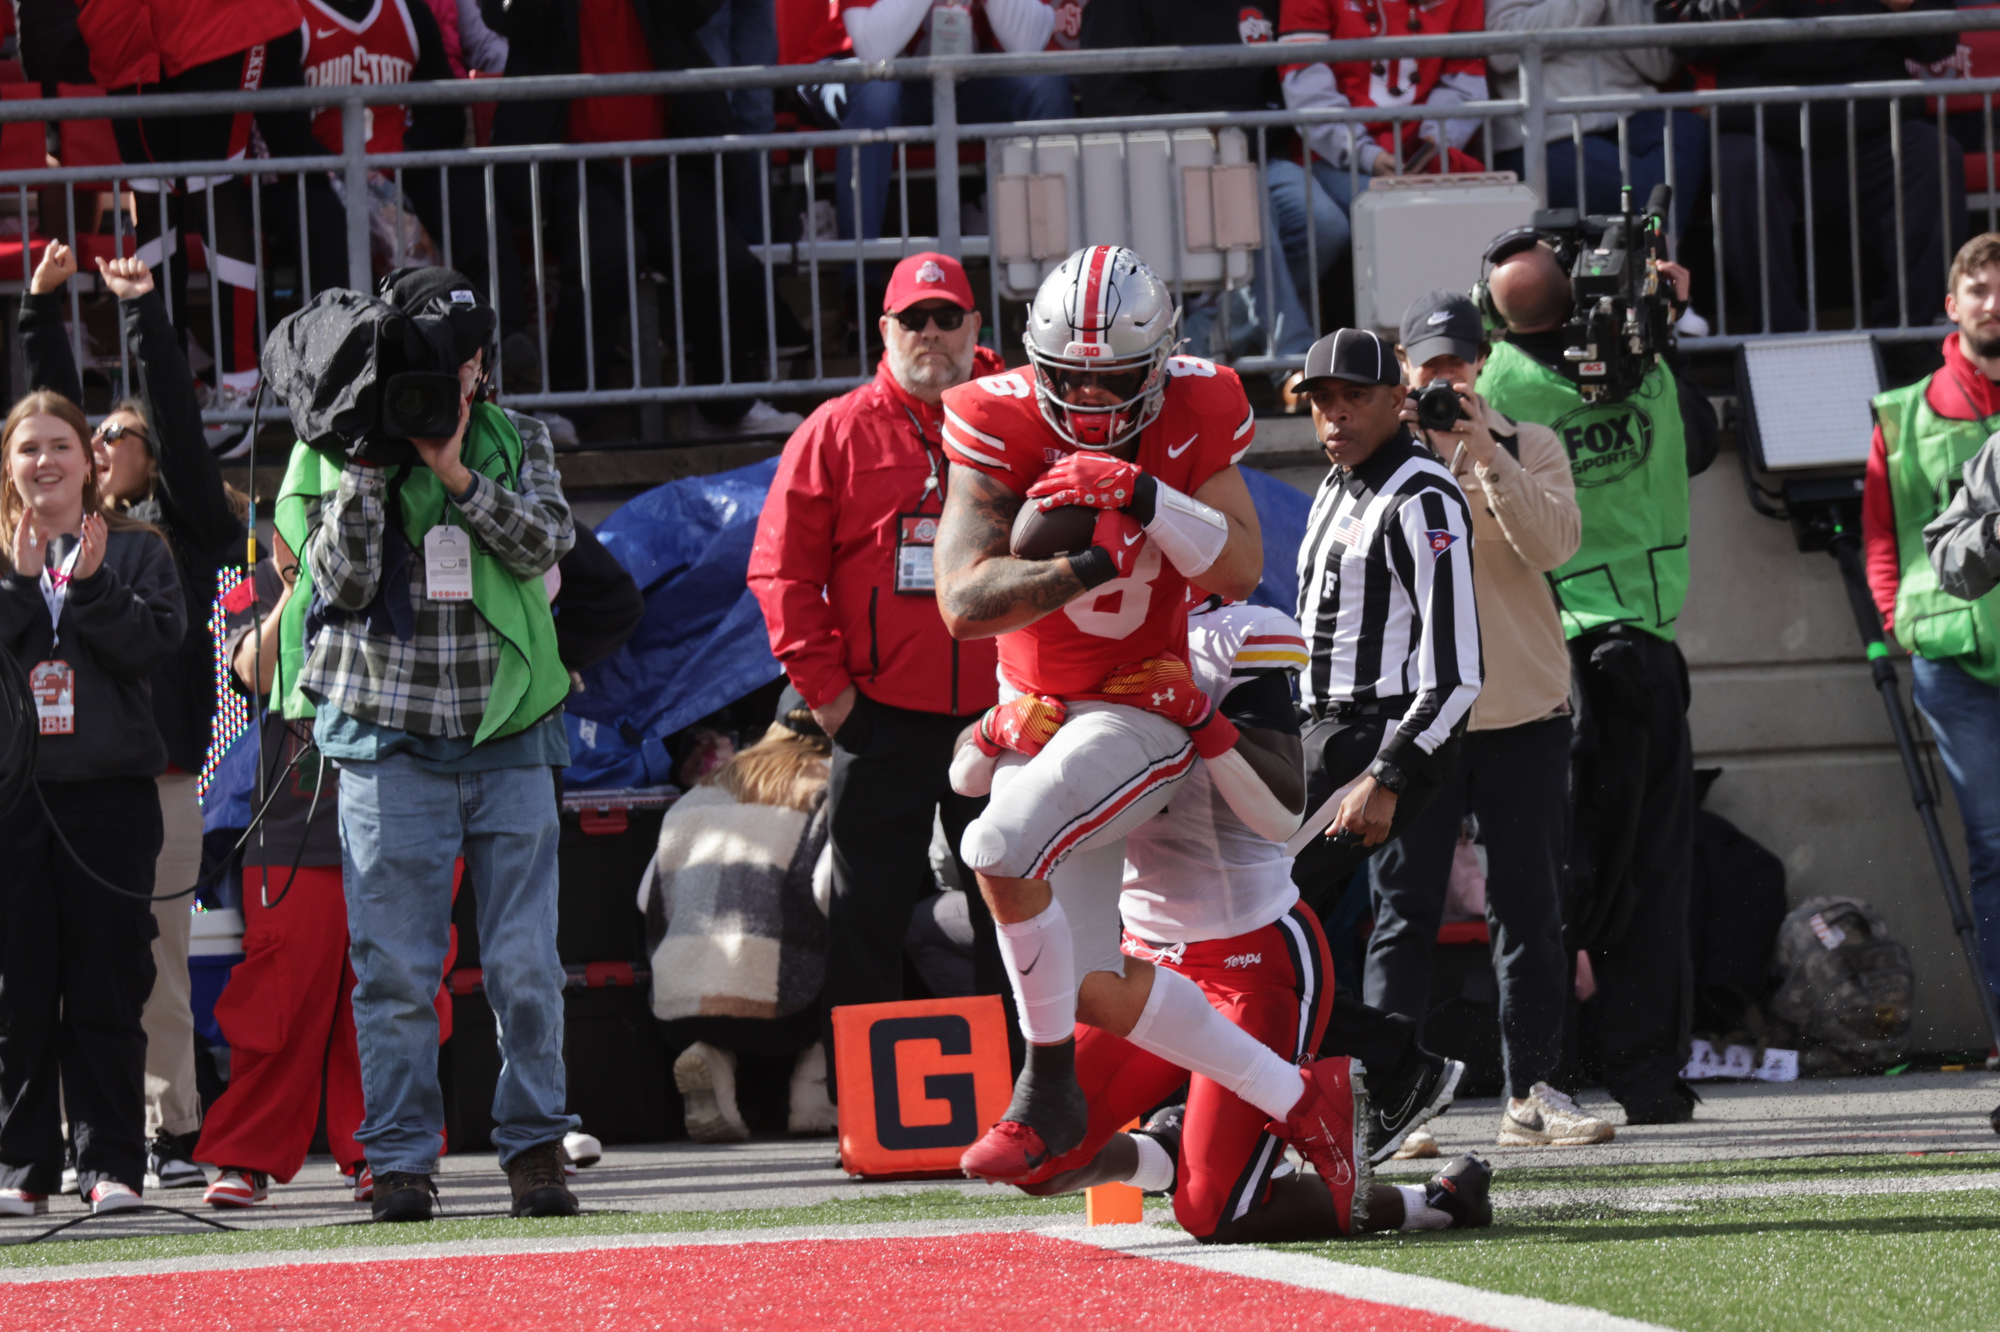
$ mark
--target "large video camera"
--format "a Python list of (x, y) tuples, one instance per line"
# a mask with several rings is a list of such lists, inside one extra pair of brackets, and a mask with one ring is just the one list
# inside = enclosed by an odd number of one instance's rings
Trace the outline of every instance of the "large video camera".
[(1664, 182), (1654, 188), (1643, 212), (1633, 212), (1631, 188), (1624, 188), (1621, 214), (1580, 216), (1575, 209), (1538, 209), (1530, 225), (1501, 235), (1487, 250), (1475, 299), (1491, 322), (1500, 322), (1486, 285), (1494, 265), (1538, 242), (1548, 244), (1570, 277), (1573, 302), (1571, 317), (1563, 330), (1567, 338), (1564, 369), (1588, 402), (1621, 400), (1636, 392), (1659, 355), (1674, 346), (1671, 285), (1657, 270), (1668, 258), (1663, 227), (1673, 192)]
[(457, 370), (493, 336), (492, 312), (477, 308), (451, 314), (409, 314), (385, 302), (349, 289), (329, 289), (278, 324), (267, 341), (263, 361), (270, 388), (287, 404), (300, 440), (316, 448), (385, 465), (420, 463), (411, 439), (450, 437), (457, 429), (462, 394)]

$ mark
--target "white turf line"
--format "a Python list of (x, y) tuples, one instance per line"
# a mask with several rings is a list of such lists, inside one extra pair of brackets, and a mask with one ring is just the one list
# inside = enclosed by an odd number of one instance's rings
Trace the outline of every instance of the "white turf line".
[(532, 1239), (472, 1241), (210, 1255), (185, 1258), (0, 1269), (0, 1285), (325, 1264), (343, 1264), (621, 1249), (735, 1245), (821, 1239), (912, 1238), (1031, 1231), (1129, 1254), (1453, 1317), (1505, 1332), (1666, 1332), (1653, 1325), (1584, 1308), (1490, 1292), (1450, 1282), (1298, 1254), (1253, 1248), (1208, 1248), (1182, 1233), (1145, 1225), (1087, 1227), (1049, 1224), (1047, 1217), (1019, 1217), (981, 1223), (950, 1220)]
[(1182, 1232), (1139, 1225), (1050, 1228), (1046, 1233), (1135, 1255), (1183, 1264), (1209, 1271), (1278, 1282), (1362, 1300), (1446, 1316), (1506, 1332), (1669, 1332), (1660, 1326), (1583, 1307), (1493, 1292), (1447, 1281), (1300, 1254), (1253, 1247), (1207, 1247)]

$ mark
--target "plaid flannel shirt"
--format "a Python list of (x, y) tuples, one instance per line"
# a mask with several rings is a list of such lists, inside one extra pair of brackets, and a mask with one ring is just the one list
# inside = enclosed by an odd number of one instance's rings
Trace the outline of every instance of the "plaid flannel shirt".
[[(300, 684), (309, 696), (364, 722), (417, 735), (459, 737), (475, 733), (488, 702), (500, 650), (500, 639), (472, 602), (427, 600), (422, 542), (417, 541), (408, 564), (409, 594), (415, 631), (408, 641), (372, 632), (360, 617), (342, 617), (323, 626), (308, 653)], [(507, 411), (524, 444), (519, 493), (477, 473), (469, 495), (448, 500), (482, 547), (518, 578), (540, 578), (570, 550), (575, 541), (572, 515), (562, 491), (547, 427), (533, 418)], [(332, 607), (357, 613), (373, 602), (381, 583), (389, 469), (348, 464), (330, 503), (307, 499), (307, 546), (302, 554), (314, 588)]]

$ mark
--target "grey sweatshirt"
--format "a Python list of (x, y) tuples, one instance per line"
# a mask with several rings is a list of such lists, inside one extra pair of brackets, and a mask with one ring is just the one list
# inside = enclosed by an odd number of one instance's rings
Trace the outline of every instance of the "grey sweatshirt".
[(52, 656), (68, 663), (74, 672), (75, 733), (41, 736), (38, 743), (36, 776), (43, 781), (71, 781), (123, 776), (155, 777), (167, 768), (166, 750), (153, 717), (151, 677), (172, 654), (184, 635), (186, 622), (179, 577), (168, 544), (152, 529), (111, 530), (102, 564), (96, 574), (73, 582), (60, 619), (60, 646), (51, 652), (54, 633), (37, 578), (22, 577), (9, 566), (0, 578), (0, 643), (25, 672)]
[(1941, 514), (1924, 527), (1923, 540), (1943, 591), (1966, 600), (1978, 600), (2000, 585), (2000, 533), (1995, 530), (2000, 518), (2000, 449), (1996, 449), (1997, 432), (1963, 467), (1964, 484)]
[[(1543, 91), (1548, 97), (1609, 95), (1650, 91), (1673, 74), (1677, 61), (1663, 31), (1659, 46), (1623, 50), (1573, 51), (1547, 54), (1543, 68)], [(1640, 26), (1654, 23), (1653, 0), (1487, 0), (1486, 27), (1491, 31), (1550, 32), (1598, 26)], [(1487, 57), (1494, 98), (1517, 98), (1520, 93), (1518, 56), (1495, 55)], [(1495, 148), (1501, 150), (1520, 148), (1522, 141), (1518, 117), (1494, 121)], [(1549, 114), (1546, 123), (1550, 141), (1571, 136), (1574, 116)], [(1615, 130), (1616, 116), (1610, 113), (1593, 113), (1582, 116), (1584, 133)]]

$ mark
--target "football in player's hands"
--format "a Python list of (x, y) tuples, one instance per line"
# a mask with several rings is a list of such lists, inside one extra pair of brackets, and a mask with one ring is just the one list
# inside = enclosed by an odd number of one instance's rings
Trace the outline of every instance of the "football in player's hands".
[(1024, 504), (1016, 518), (1010, 535), (1010, 553), (1017, 558), (1031, 560), (1046, 560), (1079, 553), (1090, 548), (1101, 510), (1073, 504), (1045, 510), (1032, 500)]

